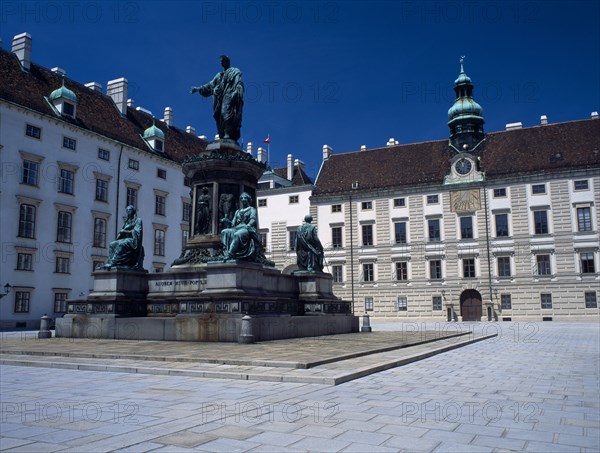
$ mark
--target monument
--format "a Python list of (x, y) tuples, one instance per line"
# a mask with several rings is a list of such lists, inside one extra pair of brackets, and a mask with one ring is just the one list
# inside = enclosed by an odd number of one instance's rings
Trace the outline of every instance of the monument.
[(187, 180), (191, 183), (192, 211), (190, 230), (193, 234), (181, 255), (166, 272), (150, 274), (143, 270), (142, 222), (128, 206), (126, 224), (111, 245), (108, 261), (94, 272), (94, 288), (86, 300), (69, 300), (66, 315), (56, 321), (56, 335), (66, 337), (92, 337), (160, 340), (248, 342), (354, 332), (358, 331), (358, 318), (351, 313), (351, 304), (336, 297), (332, 291), (332, 276), (323, 272), (323, 250), (309, 215), (298, 233), (298, 255), (299, 271), (291, 275), (282, 274), (266, 257), (258, 234), (259, 220), (255, 203), (258, 180), (267, 167), (241, 149), (237, 142), (240, 136), (244, 89), (241, 70), (230, 66), (230, 59), (221, 55), (222, 70), (207, 84), (192, 88), (190, 92), (213, 97), (213, 111), (219, 137), (202, 152), (185, 160), (181, 168)]

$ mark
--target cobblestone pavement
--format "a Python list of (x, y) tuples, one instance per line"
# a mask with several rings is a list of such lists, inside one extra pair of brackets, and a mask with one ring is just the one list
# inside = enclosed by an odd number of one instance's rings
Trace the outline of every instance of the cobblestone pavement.
[[(33, 452), (170, 451), (238, 451), (481, 452), (527, 451), (532, 452), (600, 452), (600, 328), (598, 323), (513, 323), (454, 324), (460, 328), (481, 329), (499, 336), (420, 361), (335, 386), (316, 384), (235, 380), (10, 366), (0, 366), (0, 450)], [(374, 330), (445, 329), (447, 324), (400, 323), (372, 321)]]

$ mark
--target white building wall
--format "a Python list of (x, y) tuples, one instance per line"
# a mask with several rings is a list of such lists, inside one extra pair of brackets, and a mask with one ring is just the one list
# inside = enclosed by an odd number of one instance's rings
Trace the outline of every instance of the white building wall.
[[(122, 224), (126, 200), (125, 179), (139, 184), (138, 213), (144, 223), (145, 268), (153, 272), (153, 263), (164, 263), (166, 268), (181, 253), (182, 239), (182, 199), (189, 199), (189, 188), (184, 186), (180, 166), (176, 163), (144, 151), (125, 146), (112, 140), (73, 126), (53, 117), (47, 117), (14, 105), (0, 102), (0, 142), (1, 176), (0, 209), (2, 219), (0, 233), (2, 252), (0, 275), (0, 287), (9, 284), (14, 288), (0, 302), (0, 328), (22, 327), (35, 328), (44, 313), (53, 318), (62, 314), (54, 312), (54, 292), (67, 292), (69, 298), (76, 298), (89, 292), (93, 284), (91, 275), (94, 259), (105, 259), (108, 248), (93, 248), (94, 215), (107, 219), (107, 247)], [(37, 204), (35, 234), (33, 239), (18, 237), (20, 201)], [(57, 242), (57, 220), (59, 209), (72, 213), (72, 231), (70, 243)], [(21, 183), (23, 157), (41, 161), (37, 187)], [(73, 195), (58, 192), (58, 180), (61, 166), (75, 171)], [(166, 225), (165, 257), (154, 257), (154, 243), (153, 224)], [(168, 193), (166, 216), (159, 216), (154, 213), (154, 188)], [(29, 312), (15, 314), (15, 298), (18, 291), (30, 292)], [(19, 251), (33, 254), (33, 271), (17, 270), (17, 255)], [(96, 180), (98, 176), (108, 181), (108, 201), (96, 201)], [(56, 255), (70, 257), (70, 273), (66, 274), (55, 272)], [(25, 135), (26, 123), (41, 128), (41, 139), (36, 139)], [(76, 139), (76, 151), (63, 147), (63, 136)], [(139, 161), (141, 169), (136, 172), (127, 168), (129, 156)], [(110, 160), (106, 161), (98, 158), (99, 147), (110, 152)], [(167, 171), (166, 181), (157, 177), (157, 166)], [(121, 181), (117, 206), (117, 190), (119, 175)], [(120, 174), (118, 161), (122, 149)]]

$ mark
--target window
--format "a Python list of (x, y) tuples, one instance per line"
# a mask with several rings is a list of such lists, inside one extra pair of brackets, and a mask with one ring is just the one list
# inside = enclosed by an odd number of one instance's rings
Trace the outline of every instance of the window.
[(504, 310), (508, 310), (512, 309), (512, 305), (511, 296), (510, 294), (501, 294), (501, 309)]
[(334, 283), (342, 283), (343, 281), (343, 272), (342, 265), (334, 265), (330, 267), (332, 268), (331, 269)]
[(578, 207), (577, 211), (578, 232), (592, 231), (591, 208), (589, 207)]
[(99, 159), (109, 161), (110, 159), (110, 151), (103, 149), (100, 148), (98, 151), (98, 157)]
[(364, 302), (365, 311), (373, 311), (374, 307), (373, 297), (365, 297)]
[(536, 275), (551, 275), (551, 270), (550, 255), (536, 255), (536, 268), (537, 270)]
[(509, 235), (508, 218), (508, 214), (496, 214), (495, 217), (496, 237), (508, 237)]
[(166, 200), (164, 196), (160, 195), (155, 195), (155, 214), (164, 216), (166, 211)]
[(397, 244), (403, 244), (407, 243), (406, 228), (406, 222), (396, 222), (395, 224), (394, 222), (395, 242)]
[(17, 270), (32, 271), (33, 269), (33, 255), (30, 253), (18, 253), (17, 256)]
[(535, 184), (531, 186), (532, 192), (532, 194), (536, 195), (537, 194), (544, 194), (546, 193), (546, 189), (545, 184)]
[(534, 214), (534, 226), (536, 235), (544, 234), (548, 234), (549, 231), (548, 228), (547, 210), (537, 210), (533, 212)]
[(461, 239), (472, 239), (473, 237), (473, 220), (471, 216), (466, 216), (464, 217), (460, 217), (460, 219)]
[(158, 151), (162, 152), (163, 150), (163, 141), (159, 139), (155, 139), (154, 142), (154, 148)]
[(182, 244), (181, 249), (184, 250), (186, 246), (189, 239), (189, 231), (185, 229), (183, 229), (182, 232)]
[(401, 207), (405, 207), (405, 198), (395, 198), (393, 201), (393, 206), (396, 208)]
[(540, 293), (541, 308), (544, 309), (551, 309), (552, 307), (552, 298), (551, 294), (543, 293), (541, 295)]
[(438, 242), (441, 240), (440, 231), (440, 220), (438, 219), (429, 219), (428, 222), (428, 232), (429, 242)]
[(20, 204), (20, 210), (19, 225), (18, 236), (25, 238), (35, 238), (36, 207), (31, 205), (25, 204)]
[(68, 102), (63, 102), (63, 113), (64, 115), (73, 117), (74, 115), (75, 109), (74, 105)]
[(331, 205), (331, 212), (335, 213), (336, 212), (342, 212), (342, 206), (341, 204)]
[(441, 260), (430, 260), (429, 262), (430, 274), (430, 279), (442, 279), (442, 269)]
[(33, 138), (40, 139), (41, 137), (41, 128), (28, 124), (26, 126), (26, 135)]
[(57, 232), (57, 237), (56, 241), (58, 242), (71, 243), (72, 223), (72, 213), (64, 211), (58, 211)]
[(268, 231), (264, 232), (260, 232), (259, 235), (260, 241), (263, 248), (265, 249), (267, 248), (268, 236)]
[(373, 225), (369, 224), (370, 225), (362, 225), (362, 245), (365, 246), (372, 246), (373, 244)]
[(342, 227), (333, 227), (331, 228), (332, 238), (332, 247), (335, 248), (342, 248), (343, 246), (342, 233)]
[(497, 266), (498, 276), (501, 277), (507, 277), (511, 276), (511, 268), (510, 257), (506, 256), (501, 256), (497, 257)]
[(126, 195), (127, 200), (126, 202), (127, 206), (133, 206), (137, 209), (138, 190), (134, 188), (131, 187), (127, 187), (127, 197)]
[(506, 188), (498, 188), (493, 190), (493, 197), (496, 198), (502, 198), (507, 196)]
[(296, 250), (296, 246), (297, 230), (294, 229), (289, 231), (289, 246), (288, 250), (290, 251), (294, 251)]
[(372, 203), (371, 201), (361, 202), (361, 209), (364, 210), (371, 210), (372, 208)]
[(365, 282), (373, 282), (374, 280), (374, 264), (372, 263), (366, 263), (362, 265), (363, 271), (363, 277), (362, 281)]
[(266, 207), (267, 205), (267, 199), (265, 198), (261, 198), (263, 199), (258, 199), (258, 207)]
[(154, 255), (160, 256), (164, 256), (165, 254), (165, 231), (160, 229), (155, 229), (154, 232)]
[(397, 301), (397, 311), (407, 311), (407, 297), (405, 296), (398, 296)]
[(589, 189), (589, 185), (588, 180), (577, 180), (575, 181), (574, 182), (574, 190), (587, 190)]
[(190, 222), (192, 209), (191, 203), (186, 202), (182, 202), (182, 221), (186, 222)]
[(297, 195), (292, 195), (290, 196), (289, 197), (289, 204), (295, 204), (299, 203), (299, 196)]
[(595, 267), (594, 256), (593, 252), (581, 252), (580, 255), (580, 265), (581, 273), (586, 274), (591, 274), (595, 273)]
[(94, 218), (93, 247), (106, 248), (106, 244), (107, 224), (106, 220), (102, 218)]
[(596, 292), (591, 291), (593, 292), (585, 292), (585, 308), (597, 308), (597, 297)]
[(98, 201), (107, 202), (108, 200), (108, 181), (101, 179), (96, 179), (96, 200)]
[(56, 257), (55, 266), (55, 272), (58, 273), (69, 274), (70, 272), (70, 261), (69, 257), (59, 256)]
[(139, 161), (133, 159), (129, 159), (128, 162), (128, 168), (131, 169), (135, 170), (139, 170)]
[(63, 136), (63, 147), (68, 149), (75, 150), (76, 150), (76, 140), (65, 136), (64, 138)]
[(29, 160), (23, 160), (22, 174), (21, 179), (21, 183), (36, 186), (38, 185), (39, 163)]
[(442, 297), (440, 296), (433, 296), (432, 299), (432, 308), (434, 311), (438, 311), (442, 310)]
[(399, 261), (395, 263), (396, 275), (396, 280), (399, 281), (404, 281), (408, 280), (408, 269), (407, 262), (405, 261)]
[(167, 177), (167, 173), (165, 169), (157, 168), (157, 177), (161, 179), (166, 179)]
[(66, 313), (67, 311), (67, 298), (68, 294), (66, 293), (60, 292), (62, 293), (55, 293), (54, 296), (54, 312), (57, 313)]
[(437, 195), (428, 195), (426, 199), (426, 202), (428, 205), (439, 204), (439, 196)]
[(465, 258), (462, 260), (463, 268), (463, 277), (466, 278), (475, 278), (476, 276), (475, 263), (475, 259), (473, 258)]
[(29, 291), (16, 291), (15, 296), (15, 302), (14, 313), (29, 313), (30, 302), (30, 298), (31, 294)]
[(59, 185), (58, 190), (59, 192), (67, 194), (73, 194), (74, 172), (66, 169), (60, 169)]

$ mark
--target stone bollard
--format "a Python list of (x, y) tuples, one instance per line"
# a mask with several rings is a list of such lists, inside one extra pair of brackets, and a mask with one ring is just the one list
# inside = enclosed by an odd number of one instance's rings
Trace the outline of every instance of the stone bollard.
[(50, 319), (46, 314), (44, 314), (41, 319), (40, 329), (38, 333), (38, 338), (50, 338), (52, 337), (52, 333), (49, 329)]
[(370, 325), (370, 320), (369, 315), (365, 313), (363, 316), (363, 324), (361, 330), (361, 332), (371, 332), (372, 330), (371, 326)]
[(240, 334), (238, 342), (242, 344), (250, 344), (254, 343), (254, 339), (252, 322), (252, 318), (247, 314), (242, 318), (241, 323)]

